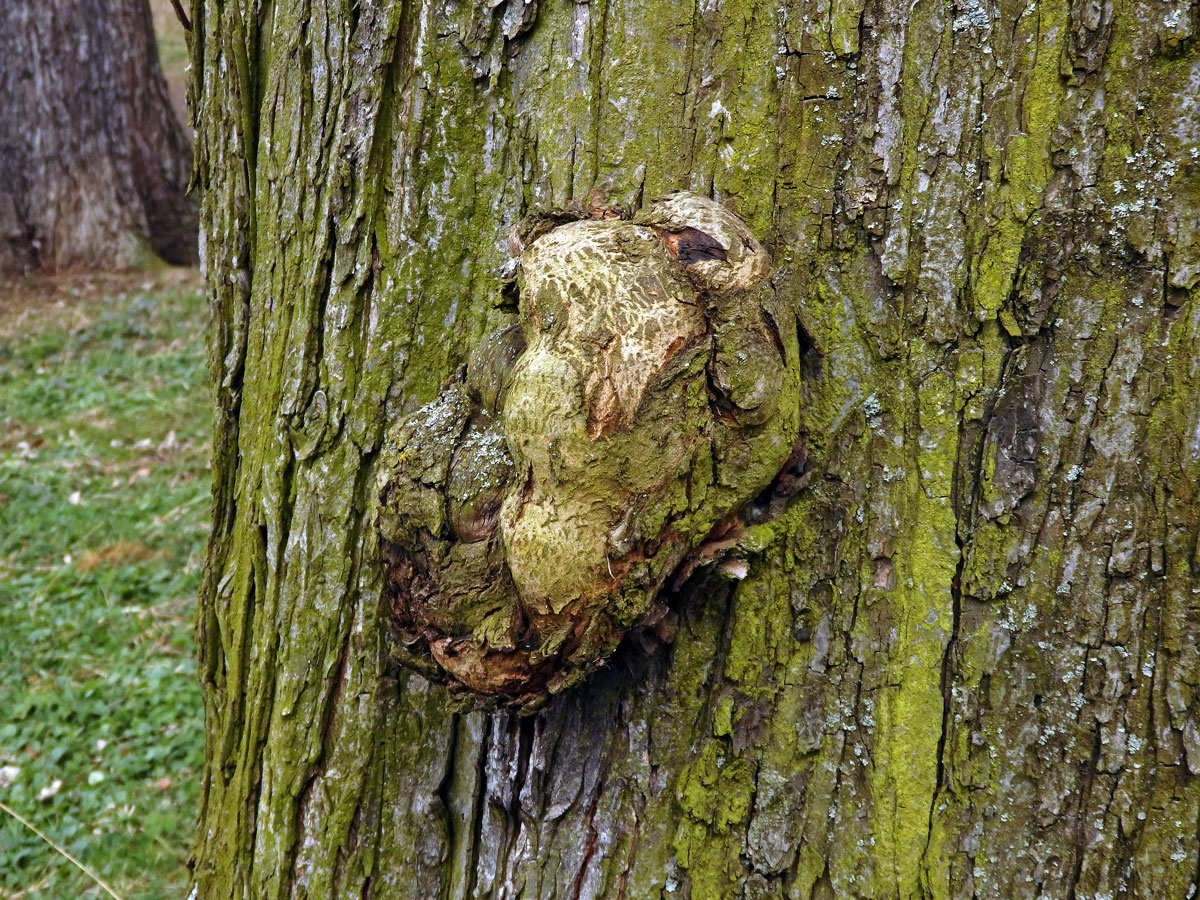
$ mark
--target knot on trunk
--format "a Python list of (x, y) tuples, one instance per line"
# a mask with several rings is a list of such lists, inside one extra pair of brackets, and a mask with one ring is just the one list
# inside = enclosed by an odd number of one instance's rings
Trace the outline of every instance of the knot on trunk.
[(774, 297), (768, 257), (741, 218), (711, 200), (681, 191), (624, 220), (603, 215), (528, 229), (518, 272), (519, 322), (486, 338), (436, 398), (390, 430), (380, 466), (378, 524), (387, 563), (391, 624), (401, 661), (478, 698), (481, 704), (530, 711), (604, 662), (630, 628), (660, 619), (666, 608), (659, 595), (673, 571), (727, 543), (743, 509), (772, 482), (791, 456), (799, 431), (799, 351), (794, 313)]

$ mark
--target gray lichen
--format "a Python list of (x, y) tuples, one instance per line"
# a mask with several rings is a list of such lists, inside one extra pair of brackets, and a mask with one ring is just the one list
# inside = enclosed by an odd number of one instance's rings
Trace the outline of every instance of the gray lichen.
[(534, 230), (521, 256), (519, 323), (480, 342), (466, 367), (429, 403), (391, 430), (380, 468), (378, 526), (388, 553), (391, 608), (402, 660), (491, 704), (530, 710), (577, 681), (611, 654), (629, 628), (662, 615), (662, 585), (683, 563), (738, 528), (740, 511), (769, 485), (792, 453), (800, 427), (797, 324), (770, 288), (770, 260), (741, 219), (712, 200), (677, 192), (623, 221), (593, 210), (591, 217)]

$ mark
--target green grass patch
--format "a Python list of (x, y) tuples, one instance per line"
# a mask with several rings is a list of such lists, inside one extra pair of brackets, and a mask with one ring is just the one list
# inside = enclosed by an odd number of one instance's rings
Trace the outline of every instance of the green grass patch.
[[(32, 295), (0, 305), (0, 800), (28, 818), (129, 900), (182, 896), (196, 811), (203, 733), (193, 648), (192, 617), (208, 514), (209, 399), (202, 350), (207, 307), (194, 277), (181, 284), (177, 274), (92, 300)], [(88, 878), (18, 821), (0, 811), (0, 899), (106, 897)]]

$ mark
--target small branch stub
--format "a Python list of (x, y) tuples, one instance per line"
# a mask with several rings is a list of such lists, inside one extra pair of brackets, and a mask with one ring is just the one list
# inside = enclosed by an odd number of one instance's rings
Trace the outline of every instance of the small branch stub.
[(770, 484), (792, 453), (799, 430), (799, 350), (794, 312), (777, 301), (769, 281), (770, 261), (741, 218), (709, 199), (680, 191), (622, 220), (603, 215), (534, 228), (523, 249), (519, 274), (519, 322), (486, 338), (436, 398), (390, 430), (380, 468), (378, 526), (387, 561), (392, 624), (401, 661), (476, 698), (479, 705), (530, 711), (604, 662), (630, 628), (653, 621), (666, 610), (658, 594), (673, 572), (703, 545), (731, 532), (742, 509)]

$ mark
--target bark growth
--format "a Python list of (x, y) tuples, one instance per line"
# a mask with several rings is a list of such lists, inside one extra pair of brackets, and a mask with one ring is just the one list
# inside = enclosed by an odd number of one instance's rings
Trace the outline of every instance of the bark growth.
[(629, 629), (663, 625), (669, 611), (658, 594), (675, 570), (713, 561), (736, 544), (747, 505), (766, 489), (794, 451), (799, 423), (798, 327), (793, 312), (773, 299), (767, 255), (741, 220), (712, 200), (678, 191), (624, 221), (612, 213), (543, 230), (533, 225), (518, 268), (520, 320), (483, 340), (460, 375), (390, 433), (380, 469), (380, 532), (389, 561), (387, 597), (398, 639), (397, 658), (436, 679), (475, 693), (477, 702), (531, 712), (605, 663)]

